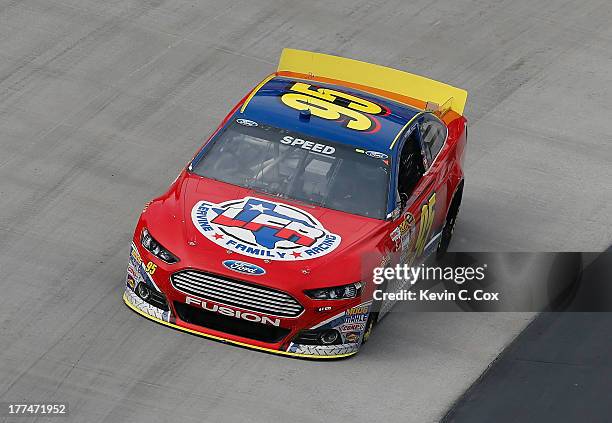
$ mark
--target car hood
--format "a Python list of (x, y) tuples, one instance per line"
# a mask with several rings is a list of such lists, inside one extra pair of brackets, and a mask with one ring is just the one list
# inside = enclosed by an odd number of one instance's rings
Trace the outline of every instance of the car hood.
[[(182, 265), (238, 277), (236, 273), (224, 267), (223, 262), (229, 260), (242, 261), (260, 266), (269, 276), (266, 281), (282, 280), (280, 288), (287, 284), (305, 283), (310, 287), (331, 286), (360, 280), (364, 255), (372, 255), (382, 239), (386, 222), (267, 195), (248, 189), (183, 172), (167, 194), (152, 202), (143, 216), (153, 235), (165, 246), (180, 257)], [(266, 235), (255, 238), (253, 230), (261, 227), (261, 222), (271, 222), (272, 228), (267, 227), (257, 233)], [(260, 284), (261, 278), (245, 274), (241, 279), (252, 279)], [(213, 220), (224, 225), (213, 224), (208, 220), (220, 214), (224, 216)], [(289, 253), (299, 251), (303, 254), (299, 257), (288, 257)], [(242, 210), (249, 213), (238, 215)], [(307, 231), (301, 229), (305, 223)], [(246, 226), (237, 228), (237, 224)], [(292, 249), (297, 244), (301, 247)]]

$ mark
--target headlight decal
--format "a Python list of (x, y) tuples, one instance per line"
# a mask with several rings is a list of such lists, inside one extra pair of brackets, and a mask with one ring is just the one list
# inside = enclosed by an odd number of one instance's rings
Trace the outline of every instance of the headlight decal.
[(156, 257), (168, 264), (174, 264), (180, 260), (157, 241), (152, 237), (147, 228), (143, 228), (140, 239), (141, 245), (148, 251)]
[(358, 297), (361, 293), (363, 286), (364, 285), (360, 282), (340, 286), (325, 288), (310, 290), (305, 291), (306, 295), (315, 300), (327, 300), (350, 299)]

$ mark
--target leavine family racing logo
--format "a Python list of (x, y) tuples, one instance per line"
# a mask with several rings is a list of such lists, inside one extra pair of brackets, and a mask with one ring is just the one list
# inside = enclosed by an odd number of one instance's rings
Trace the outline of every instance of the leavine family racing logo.
[(251, 257), (282, 261), (292, 261), (313, 259), (326, 255), (339, 246), (341, 237), (326, 230), (320, 222), (308, 213), (295, 207), (253, 197), (246, 197), (217, 204), (204, 201), (198, 202), (192, 210), (192, 220), (197, 229), (207, 238), (216, 244), (229, 250)]

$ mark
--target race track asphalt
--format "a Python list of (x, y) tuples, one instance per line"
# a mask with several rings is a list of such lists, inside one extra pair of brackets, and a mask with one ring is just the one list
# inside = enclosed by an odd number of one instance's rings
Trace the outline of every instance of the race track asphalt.
[(612, 414), (612, 404), (609, 400), (612, 384), (610, 373), (612, 366), (612, 337), (609, 330), (612, 325), (612, 288), (609, 283), (612, 278), (612, 246), (603, 254), (591, 253), (589, 259), (590, 263), (583, 268), (580, 287), (572, 298), (566, 302), (563, 309), (570, 312), (545, 312), (538, 315), (495, 360), (481, 376), (453, 406), (442, 420), (443, 423), (488, 423), (493, 420), (497, 423), (537, 423), (544, 422), (567, 423), (583, 422), (596, 423), (608, 423)]
[(163, 192), (225, 113), (252, 87), (273, 70), (282, 47), (317, 50), (404, 69), (464, 87), (471, 93), (466, 111), (470, 124), (465, 196), (452, 248), (467, 251), (603, 250), (611, 242), (612, 78), (612, 6), (608, 0), (500, 0), (339, 1), (187, 0), (0, 0), (0, 401), (69, 401), (70, 415), (64, 422), (191, 422), (373, 420), (389, 422), (436, 422), (533, 316), (528, 314), (391, 313), (358, 356), (344, 361), (325, 363), (292, 360), (229, 346), (157, 326), (127, 309), (120, 300), (129, 244), (136, 219), (146, 201)]

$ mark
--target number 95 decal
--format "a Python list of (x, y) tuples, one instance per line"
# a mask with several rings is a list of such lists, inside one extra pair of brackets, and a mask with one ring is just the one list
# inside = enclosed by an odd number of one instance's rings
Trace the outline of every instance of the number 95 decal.
[(421, 255), (429, 239), (435, 215), (436, 192), (434, 192), (429, 198), (427, 203), (423, 204), (421, 210), (421, 215), (419, 232), (417, 241), (416, 246), (416, 252), (417, 256)]
[(380, 125), (377, 119), (373, 115), (385, 114), (389, 111), (375, 103), (350, 94), (330, 89), (313, 87), (312, 85), (300, 82), (296, 82), (291, 87), (289, 92), (282, 95), (281, 100), (284, 104), (297, 110), (310, 110), (311, 114), (320, 118), (331, 120), (346, 120), (346, 127), (353, 130), (366, 131), (375, 130)]
[(152, 276), (155, 272), (157, 268), (157, 265), (150, 261), (149, 261), (146, 266), (145, 270), (148, 274)]

